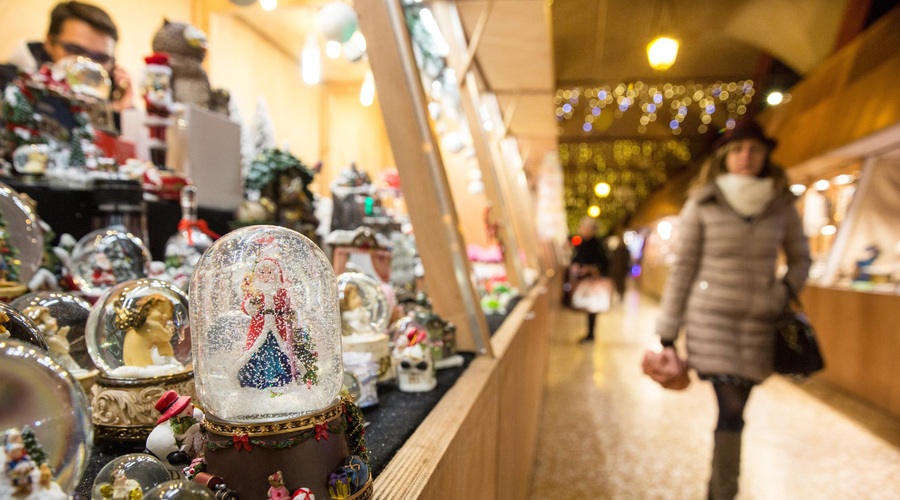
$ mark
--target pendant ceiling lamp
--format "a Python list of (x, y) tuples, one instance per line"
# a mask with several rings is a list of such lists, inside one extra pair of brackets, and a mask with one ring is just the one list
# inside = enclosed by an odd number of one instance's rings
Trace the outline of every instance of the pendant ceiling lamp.
[(647, 46), (647, 54), (650, 66), (654, 69), (660, 71), (664, 71), (673, 65), (677, 57), (678, 50), (680, 45), (679, 40), (672, 35), (673, 18), (671, 0), (660, 0), (657, 4), (657, 8), (655, 13), (653, 26), (657, 35)]

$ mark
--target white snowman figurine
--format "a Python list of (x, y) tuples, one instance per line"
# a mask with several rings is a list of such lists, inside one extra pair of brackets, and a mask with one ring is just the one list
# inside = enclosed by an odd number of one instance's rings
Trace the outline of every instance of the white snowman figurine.
[(180, 396), (175, 390), (169, 390), (163, 394), (154, 406), (161, 414), (157, 421), (157, 425), (147, 438), (146, 443), (147, 450), (164, 462), (171, 471), (179, 472), (196, 458), (203, 455), (203, 442), (200, 430), (200, 423), (205, 415), (191, 403), (191, 396)]

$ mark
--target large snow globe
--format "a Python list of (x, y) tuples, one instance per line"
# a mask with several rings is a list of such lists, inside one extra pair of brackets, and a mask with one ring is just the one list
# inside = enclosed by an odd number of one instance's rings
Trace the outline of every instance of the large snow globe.
[(131, 233), (123, 226), (110, 226), (87, 234), (78, 241), (72, 251), (72, 269), (73, 279), (83, 293), (90, 297), (97, 297), (118, 283), (146, 276), (150, 260), (149, 253), (142, 241)]
[(88, 354), (85, 338), (85, 326), (92, 307), (85, 299), (69, 293), (43, 291), (45, 292), (33, 292), (19, 297), (10, 304), (32, 320), (48, 344), (50, 355), (61, 365), (72, 373), (85, 389), (89, 390), (98, 372)]
[(4, 453), (0, 453), (0, 464), (5, 472), (0, 478), (0, 498), (41, 499), (45, 500), (66, 499), (77, 486), (86, 466), (90, 452), (92, 437), (87, 400), (77, 381), (51, 357), (30, 344), (8, 339), (0, 341), (0, 397), (3, 409), (0, 413), (0, 435), (3, 441)]
[(396, 377), (392, 365), (389, 338), (385, 331), (389, 321), (389, 312), (386, 298), (375, 279), (361, 273), (349, 272), (339, 275), (337, 281), (340, 301), (342, 332), (342, 346), (344, 352), (364, 352), (371, 353), (373, 358), (379, 365), (378, 373), (379, 381), (385, 381)]
[(205, 410), (204, 428), (207, 432), (206, 460), (209, 472), (220, 477), (243, 498), (252, 498), (269, 489), (268, 477), (280, 469), (284, 473), (285, 485), (291, 492), (300, 487), (310, 488), (317, 497), (328, 498), (328, 477), (335, 466), (352, 454), (364, 454), (361, 413), (351, 402), (338, 398), (343, 383), (340, 314), (334, 273), (324, 253), (311, 241), (294, 230), (273, 226), (250, 226), (233, 231), (219, 239), (201, 258), (190, 282), (191, 318), (198, 404)]
[(92, 389), (92, 417), (99, 438), (125, 439), (136, 441), (144, 440), (156, 424), (154, 405), (161, 395), (168, 390), (175, 390), (182, 394), (193, 394), (192, 354), (187, 295), (173, 285), (161, 280), (142, 278), (124, 282), (112, 287), (100, 297), (88, 317), (86, 335), (88, 354), (101, 373)]

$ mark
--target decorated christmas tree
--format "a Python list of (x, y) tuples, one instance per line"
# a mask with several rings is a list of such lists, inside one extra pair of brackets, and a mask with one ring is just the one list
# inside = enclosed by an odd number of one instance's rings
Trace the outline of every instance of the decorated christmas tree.
[(7, 222), (0, 211), (0, 281), (9, 281), (14, 282), (18, 281), (19, 275), (19, 267), (20, 261), (18, 255), (18, 249), (14, 247), (10, 244), (10, 234), (7, 228)]
[(26, 425), (22, 430), (22, 441), (28, 455), (35, 464), (39, 465), (47, 461), (47, 456), (43, 449), (38, 442), (33, 430)]

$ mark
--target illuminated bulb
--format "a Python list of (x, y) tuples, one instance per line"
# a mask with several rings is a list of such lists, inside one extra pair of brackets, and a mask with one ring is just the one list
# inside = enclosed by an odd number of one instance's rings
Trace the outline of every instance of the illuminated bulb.
[(820, 231), (822, 235), (826, 236), (830, 236), (836, 234), (837, 228), (833, 225), (826, 225), (822, 227)]
[(599, 216), (601, 212), (601, 210), (599, 206), (595, 205), (591, 205), (587, 210), (587, 214), (591, 217), (595, 218)]
[(599, 197), (604, 198), (608, 196), (611, 192), (611, 188), (609, 184), (604, 182), (602, 182), (595, 185), (594, 190), (595, 194)]
[(309, 33), (301, 55), (301, 66), (302, 78), (305, 83), (309, 85), (315, 85), (320, 81), (321, 73), (321, 61), (319, 45), (316, 37), (313, 33)]
[(794, 184), (790, 186), (790, 190), (794, 195), (799, 196), (803, 194), (806, 190), (806, 186), (802, 184)]
[(842, 174), (834, 178), (832, 182), (836, 185), (844, 185), (852, 183), (855, 179), (854, 176), (847, 174)]
[(352, 35), (351, 40), (361, 51), (365, 52), (367, 47), (366, 41), (364, 37), (361, 32), (357, 31)]
[(676, 59), (679, 46), (679, 42), (671, 37), (659, 36), (647, 45), (647, 51), (648, 58), (650, 65), (653, 69), (661, 71), (667, 69), (673, 65)]
[(340, 56), (341, 52), (341, 43), (330, 39), (326, 44), (325, 52), (327, 57), (331, 59), (336, 59)]
[(672, 234), (672, 224), (667, 221), (661, 221), (657, 226), (657, 232), (662, 240), (666, 241), (670, 239)]
[(769, 94), (766, 99), (767, 103), (772, 106), (780, 104), (784, 100), (784, 95), (780, 92), (775, 91)]
[(360, 92), (360, 102), (363, 106), (368, 107), (372, 105), (374, 101), (375, 91), (375, 87), (374, 78), (371, 69), (366, 71)]
[(829, 189), (830, 185), (829, 181), (827, 180), (819, 180), (815, 182), (814, 187), (819, 191), (824, 191)]
[(260, 5), (264, 11), (270, 11), (274, 10), (277, 6), (277, 0), (260, 0)]

